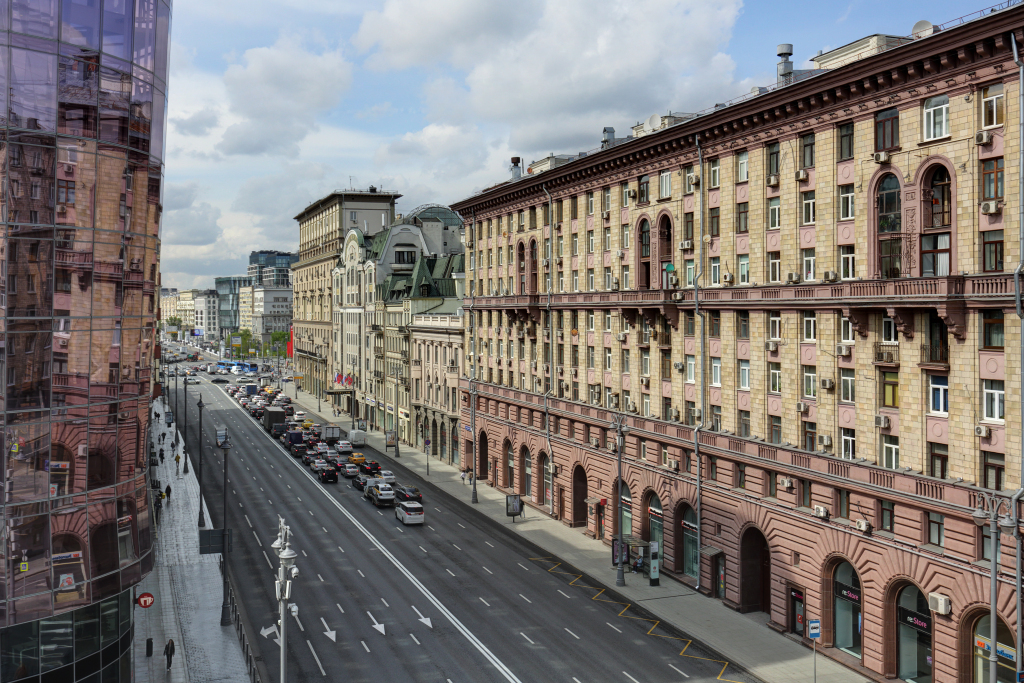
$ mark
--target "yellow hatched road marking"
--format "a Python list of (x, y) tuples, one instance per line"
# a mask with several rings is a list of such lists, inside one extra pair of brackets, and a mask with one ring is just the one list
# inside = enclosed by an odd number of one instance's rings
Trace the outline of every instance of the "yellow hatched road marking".
[(729, 665), (728, 661), (707, 658), (686, 654), (687, 649), (692, 644), (692, 640), (652, 632), (660, 625), (660, 621), (641, 617), (629, 616), (625, 614), (630, 608), (632, 604), (606, 599), (601, 597), (608, 589), (576, 583), (582, 579), (583, 573), (564, 571), (558, 568), (564, 564), (549, 557), (542, 557), (538, 558), (528, 558), (533, 561), (548, 563), (554, 563), (547, 571), (551, 573), (558, 573), (576, 577), (568, 584), (575, 587), (597, 591), (592, 600), (615, 604), (626, 605), (617, 615), (629, 619), (652, 622), (651, 628), (647, 631), (647, 635), (660, 638), (677, 640), (685, 643), (679, 654), (683, 657), (724, 664), (716, 680), (724, 681), (728, 683), (742, 683), (732, 679), (722, 678)]

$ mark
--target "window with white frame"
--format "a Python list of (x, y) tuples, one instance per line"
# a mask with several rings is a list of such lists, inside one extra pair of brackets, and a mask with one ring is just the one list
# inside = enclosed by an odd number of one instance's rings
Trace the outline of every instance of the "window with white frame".
[(776, 251), (772, 252), (768, 252), (768, 280), (772, 283), (777, 283), (781, 282), (781, 270), (781, 252)]
[(803, 314), (803, 341), (817, 341), (817, 329), (816, 312), (810, 311), (805, 311)]
[(781, 383), (782, 374), (781, 363), (771, 362), (768, 364), (769, 374), (769, 392), (774, 393), (781, 393), (782, 389)]
[(893, 319), (885, 315), (882, 319), (882, 342), (894, 344), (898, 343), (898, 333)]
[(587, 199), (588, 207), (587, 211), (588, 215), (593, 215), (595, 211), (595, 192), (591, 191), (587, 193)]
[(924, 106), (924, 140), (933, 140), (949, 136), (950, 132), (949, 113), (949, 97), (945, 94), (926, 99)]
[(720, 273), (721, 275), (720, 257), (712, 257), (709, 259), (710, 263), (710, 278), (711, 284), (716, 285), (720, 284)]
[(983, 416), (984, 420), (1003, 421), (1005, 418), (1004, 412), (1005, 404), (1005, 396), (1004, 381), (1000, 380), (983, 380), (983, 399), (984, 407)]
[(684, 193), (689, 194), (693, 193), (695, 188), (691, 180), (693, 178), (694, 170), (693, 165), (685, 166), (683, 170), (684, 188)]
[(604, 313), (604, 331), (610, 332), (612, 328), (612, 314), (610, 310), (606, 310)]
[(780, 311), (770, 311), (769, 316), (768, 335), (770, 340), (781, 340), (782, 336), (782, 320)]
[(737, 175), (736, 182), (744, 182), (749, 180), (749, 155), (747, 151), (743, 151), (736, 154), (736, 160)]
[(750, 282), (749, 271), (749, 254), (742, 254), (737, 256), (737, 262), (738, 284), (746, 285)]
[(802, 366), (803, 376), (803, 396), (806, 398), (817, 398), (817, 379), (816, 366), (806, 366)]
[(622, 288), (627, 290), (631, 288), (630, 279), (630, 270), (629, 266), (622, 266), (622, 280), (621, 284)]
[(620, 245), (621, 249), (626, 250), (630, 249), (630, 227), (628, 224), (621, 226), (620, 241)]
[(650, 377), (650, 352), (647, 348), (641, 351), (641, 374), (646, 377)]
[(816, 203), (814, 190), (801, 193), (802, 207), (802, 225), (814, 224), (816, 219)]
[(626, 209), (629, 205), (630, 195), (629, 197), (630, 190), (628, 182), (626, 183), (622, 183), (621, 188), (621, 206)]
[(780, 198), (776, 197), (774, 198), (770, 198), (768, 202), (768, 229), (777, 229), (781, 228), (781, 202)]
[(890, 469), (898, 469), (900, 465), (899, 454), (899, 440), (898, 436), (885, 435), (883, 438), (883, 448), (881, 466)]
[(852, 245), (842, 245), (840, 248), (840, 275), (842, 279), (847, 280), (855, 279), (856, 275), (856, 260), (855, 247)]
[(739, 360), (739, 389), (750, 390), (750, 360)]
[(642, 404), (643, 406), (643, 414), (646, 418), (651, 416), (651, 399), (650, 394), (646, 393), (643, 396)]
[(855, 429), (841, 428), (841, 448), (840, 452), (843, 459), (852, 460), (856, 458), (856, 438)]
[(852, 220), (855, 216), (854, 184), (848, 184), (839, 186), (839, 220)]
[(1002, 125), (1004, 118), (1004, 96), (1002, 84), (992, 84), (981, 89), (982, 99), (983, 127), (988, 128)]
[(840, 368), (840, 400), (844, 402), (854, 403), (856, 399), (856, 378), (855, 370), (851, 368)]
[(587, 316), (587, 327), (588, 331), (595, 331), (595, 311), (588, 311)]
[(604, 370), (612, 370), (612, 351), (610, 347), (605, 347), (604, 352), (605, 350), (605, 365)]
[(852, 344), (855, 340), (855, 331), (851, 320), (846, 317), (841, 317), (840, 326), (840, 339), (843, 344)]
[(709, 188), (715, 188), (720, 186), (720, 159), (714, 159), (709, 162)]
[(816, 280), (816, 256), (814, 248), (804, 248), (802, 251), (802, 262), (803, 266), (802, 273), (802, 280), (807, 281)]
[(695, 275), (695, 262), (691, 259), (687, 259), (684, 264), (685, 270), (685, 282), (687, 287), (691, 287), (694, 285)]
[(671, 198), (671, 171), (662, 171), (659, 176), (659, 188), (660, 192), (659, 195), (661, 199)]
[(594, 268), (587, 269), (587, 283), (588, 291), (595, 291), (595, 279)]
[(929, 379), (930, 391), (930, 397), (929, 408), (931, 413), (936, 414), (948, 414), (949, 410), (948, 400), (949, 398), (949, 387), (948, 376), (930, 375)]
[(721, 370), (722, 366), (720, 357), (712, 357), (711, 362), (711, 385), (719, 387), (721, 386)]

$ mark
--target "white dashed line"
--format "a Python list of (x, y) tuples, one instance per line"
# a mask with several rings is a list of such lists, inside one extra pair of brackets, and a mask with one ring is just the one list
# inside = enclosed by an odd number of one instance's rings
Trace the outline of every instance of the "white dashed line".
[(486, 606), (490, 607), (489, 603), (488, 603), (481, 597), (480, 596), (480, 601)]
[(345, 613), (343, 608), (338, 604), (336, 602), (336, 606), (343, 615)]
[(461, 551), (461, 548), (455, 544), (454, 543), (452, 544), (457, 550)]
[(579, 641), (580, 638), (570, 630), (567, 628), (563, 629)]
[(416, 637), (412, 634), (411, 633), (409, 634), (412, 640), (418, 645), (422, 644), (416, 639)]
[(516, 563), (525, 570), (529, 571), (529, 569), (525, 566), (520, 563)]
[(673, 665), (672, 664), (668, 664), (669, 666), (682, 675), (687, 678), (689, 678), (689, 675), (684, 672)]
[(396, 526), (395, 528), (401, 532), (402, 533), (404, 533), (404, 530), (400, 527)]
[(605, 623), (614, 630), (615, 630), (620, 633), (624, 632), (623, 631), (608, 622)]
[(519, 634), (526, 639), (531, 645), (536, 644), (530, 638), (523, 633)]
[(572, 599), (571, 598), (570, 596), (559, 589), (558, 592), (568, 599)]
[(253, 530), (254, 537), (255, 537), (260, 547), (262, 547), (262, 544), (255, 530)]
[(466, 527), (460, 523), (457, 524), (462, 528), (465, 529), (468, 527)]
[(450, 575), (454, 577), (455, 575), (451, 570), (446, 568), (446, 570)]
[(436, 505), (434, 509), (438, 512), (441, 512), (440, 508), (437, 508)]
[(425, 553), (427, 552), (427, 550), (421, 546), (417, 546)]
[(328, 532), (325, 527), (322, 526), (322, 530), (323, 528), (324, 533), (328, 533)]
[(303, 550), (301, 550), (302, 553), (304, 557), (308, 557), (307, 553)]
[(489, 542), (485, 541), (485, 543), (489, 546), (493, 548), (495, 548), (496, 547)]
[(365, 578), (365, 575), (361, 572), (362, 571), (357, 569), (357, 571), (361, 577)]
[(272, 569), (274, 569), (274, 567), (266, 553), (265, 549), (263, 552), (264, 556), (271, 568)]
[(364, 648), (367, 653), (371, 652), (370, 651), (369, 647), (366, 645), (365, 641), (360, 641)]
[(341, 546), (337, 546), (340, 552), (341, 551), (343, 553), (345, 552), (343, 548)]
[(431, 525), (427, 525), (429, 529), (433, 530), (431, 531), (436, 531)]
[(386, 600), (383, 598), (381, 598), (382, 603), (387, 607), (390, 607)]
[(494, 573), (485, 566), (481, 567), (490, 574), (494, 575), (492, 574)]
[(323, 582), (324, 582), (324, 580), (322, 576), (318, 573), (317, 575), (320, 581)]
[(626, 672), (624, 670), (622, 673), (628, 678), (635, 683), (640, 683), (638, 680)]
[(527, 598), (520, 593), (519, 596), (526, 601), (531, 604), (532, 604), (532, 601)]
[(244, 515), (245, 518), (250, 528), (253, 528), (253, 526), (247, 515)]

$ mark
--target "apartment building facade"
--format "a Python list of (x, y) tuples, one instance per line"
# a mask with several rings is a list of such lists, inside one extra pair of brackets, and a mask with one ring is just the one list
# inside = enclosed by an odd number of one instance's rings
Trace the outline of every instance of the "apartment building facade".
[(268, 341), (273, 332), (288, 331), (292, 316), (292, 291), (290, 286), (275, 286), (259, 285), (253, 287), (252, 298), (252, 331), (259, 339)]
[(242, 287), (251, 286), (253, 282), (250, 276), (224, 276), (215, 278), (215, 288), (218, 294), (219, 316), (218, 326), (222, 340), (226, 340), (231, 333), (237, 333), (240, 329), (239, 293)]
[(215, 289), (209, 290), (200, 290), (194, 298), (195, 322), (195, 328), (193, 334), (193, 339), (212, 344), (219, 341), (219, 305), (217, 293)]
[(238, 297), (239, 325), (239, 330), (248, 330), (252, 333), (253, 312), (254, 286), (248, 285), (240, 288)]
[[(460, 377), (466, 365), (463, 350), (463, 320), (461, 291), (430, 312), (413, 315), (409, 326), (411, 341), (410, 393), (415, 446), (429, 455), (452, 464), (459, 462), (459, 438), (461, 403)], [(460, 290), (463, 281), (459, 279), (455, 283)]]
[[(467, 229), (466, 348), (471, 380), (462, 380), (462, 422), (470, 424), (470, 391), (476, 391), (475, 433), (463, 434), (462, 458), (497, 486), (517, 492), (570, 525), (610, 542), (620, 525), (633, 542), (659, 541), (663, 571), (738, 610), (766, 612), (770, 627), (805, 638), (805, 615), (821, 616), (824, 653), (870, 675), (909, 680), (980, 681), (987, 664), (990, 536), (971, 517), (985, 495), (1002, 499), (1021, 486), (1020, 345), (1012, 272), (1021, 255), (1017, 238), (1018, 82), (1010, 31), (1021, 45), (1024, 11), (1014, 7), (913, 38), (844, 50), (850, 61), (821, 59), (821, 68), (702, 114), (667, 123), (655, 116), (629, 139), (580, 156), (543, 172), (500, 184), (453, 206), (477, 221)], [(999, 596), (999, 670), (1013, 672), (1016, 618), (1013, 538), (1001, 536)], [(616, 478), (616, 419), (625, 420), (622, 493)]]

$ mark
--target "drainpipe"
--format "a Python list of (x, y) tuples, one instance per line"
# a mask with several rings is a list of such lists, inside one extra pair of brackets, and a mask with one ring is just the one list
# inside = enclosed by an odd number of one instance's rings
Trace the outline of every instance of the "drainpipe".
[[(470, 415), (472, 436), (471, 440), (472, 446), (473, 473), (471, 497), (471, 503), (478, 504), (477, 485), (478, 436), (476, 430), (476, 412), (477, 394), (474, 381), (477, 372), (476, 359), (478, 350), (475, 345), (476, 337), (474, 328), (476, 312), (474, 305), (475, 293), (475, 287), (470, 287), (470, 302), (471, 306), (470, 319), (470, 343), (473, 349), (472, 360), (473, 366), (469, 381), (470, 391)], [(475, 228), (475, 208), (472, 213), (471, 228), (475, 247)]]
[[(551, 307), (553, 278), (552, 270), (553, 248), (551, 248), (551, 253), (546, 254), (548, 261), (550, 282), (547, 283), (547, 302), (546, 307), (549, 333), (548, 354), (548, 367), (551, 374), (551, 382), (544, 395), (545, 429), (548, 452), (547, 467), (551, 475), (551, 501), (549, 514), (553, 517), (555, 516), (555, 504), (554, 485), (555, 467), (553, 459), (549, 406), (549, 398), (553, 385), (554, 370), (553, 355), (554, 332), (552, 311)], [(551, 232), (548, 243), (550, 246), (554, 237), (555, 226), (553, 218), (554, 214), (553, 199), (542, 182), (542, 189), (548, 197), (549, 207), (549, 228)], [(543, 492), (545, 483), (542, 479), (541, 487)]]
[[(1016, 579), (1015, 583), (1016, 603), (1016, 668), (1018, 676), (1022, 670), (1022, 626), (1021, 621), (1022, 537), (1019, 529), (1018, 502), (1024, 494), (1024, 445), (1022, 445), (1021, 476), (1021, 486), (1011, 499), (1012, 515), (1016, 545)], [(1024, 365), (1024, 306), (1022, 306), (1022, 285), (1021, 280), (1024, 269), (1024, 156), (1018, 148), (1018, 222), (1019, 236), (1018, 240), (1019, 262), (1014, 272), (1016, 312), (1021, 321), (1021, 361)], [(1014, 60), (1018, 68), (1018, 145), (1024, 138), (1024, 62), (1019, 55), (1015, 32), (1011, 30), (1011, 38)], [(1024, 402), (1021, 402), (1021, 424), (1024, 425)]]
[[(697, 541), (699, 558), (702, 545), (702, 463), (700, 452), (699, 436), (703, 426), (706, 412), (706, 384), (705, 380), (706, 352), (705, 316), (700, 310), (699, 296), (700, 290), (700, 283), (704, 270), (704, 231), (703, 156), (698, 133), (695, 137), (698, 154), (698, 168), (700, 169), (701, 181), (698, 186), (700, 198), (700, 209), (699, 230), (700, 234), (699, 251), (699, 265), (694, 281), (694, 315), (701, 318), (700, 394), (701, 416), (694, 430), (694, 452), (697, 464)], [(700, 583), (702, 574), (698, 559), (698, 570), (696, 590), (700, 591)]]

